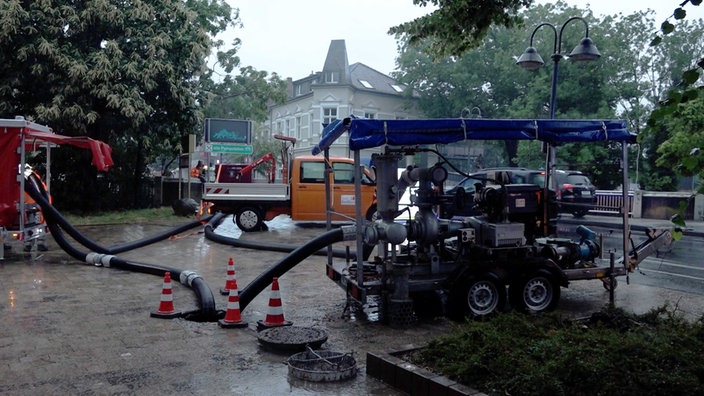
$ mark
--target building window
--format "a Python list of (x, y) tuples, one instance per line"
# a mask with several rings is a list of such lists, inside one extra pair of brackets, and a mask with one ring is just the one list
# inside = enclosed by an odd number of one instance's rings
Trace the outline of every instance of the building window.
[(364, 118), (369, 119), (376, 119), (376, 114), (374, 113), (369, 112), (365, 112), (364, 114)]
[(294, 94), (295, 96), (299, 96), (303, 94), (303, 91), (302, 84), (299, 84), (295, 86), (295, 90)]
[(365, 80), (357, 80), (366, 88), (371, 89), (375, 88), (372, 85), (372, 84)]
[(294, 137), (298, 138), (296, 139), (301, 139), (301, 126), (302, 118), (299, 116), (297, 116), (295, 120), (295, 128), (296, 128)]
[(325, 83), (338, 83), (339, 81), (339, 72), (325, 72), (325, 77), (324, 75), (325, 81)]
[(325, 126), (329, 124), (336, 119), (337, 119), (337, 107), (327, 107), (323, 108), (323, 115), (322, 122)]
[(391, 86), (396, 92), (401, 93), (404, 91), (404, 88), (401, 86), (397, 84), (391, 84)]

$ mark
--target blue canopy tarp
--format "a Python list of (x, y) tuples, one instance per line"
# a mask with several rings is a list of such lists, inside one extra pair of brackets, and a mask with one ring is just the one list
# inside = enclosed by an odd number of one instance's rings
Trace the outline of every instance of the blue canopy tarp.
[(536, 120), (522, 119), (435, 119), (401, 120), (361, 119), (352, 117), (341, 120), (336, 120), (325, 127), (319, 144), (313, 148), (313, 154), (318, 154), (328, 147), (342, 134), (349, 131), (349, 147), (353, 150), (358, 150), (386, 145), (396, 146), (438, 144), (447, 144), (464, 140), (540, 140), (555, 146), (568, 143), (608, 141), (635, 143), (637, 136), (626, 128), (626, 122), (622, 120), (558, 120), (540, 119)]

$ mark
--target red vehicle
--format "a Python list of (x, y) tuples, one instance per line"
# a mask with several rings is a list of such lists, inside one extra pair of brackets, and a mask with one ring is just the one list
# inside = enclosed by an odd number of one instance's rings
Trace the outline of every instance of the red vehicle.
[[(91, 150), (93, 155), (93, 164), (99, 171), (107, 171), (112, 164), (111, 149), (107, 144), (84, 136), (72, 137), (55, 134), (49, 127), (25, 120), (22, 116), (14, 119), (0, 119), (0, 169), (4, 169), (0, 174), (0, 240), (5, 248), (10, 248), (13, 241), (21, 241), (26, 244), (34, 243), (47, 235), (48, 229), (41, 212), (41, 208), (26, 196), (24, 192), (27, 152), (42, 149), (47, 150), (47, 171), (45, 182), (48, 191), (50, 187), (50, 152), (52, 147), (63, 144), (68, 144)], [(4, 259), (4, 248), (0, 253), (0, 259)]]

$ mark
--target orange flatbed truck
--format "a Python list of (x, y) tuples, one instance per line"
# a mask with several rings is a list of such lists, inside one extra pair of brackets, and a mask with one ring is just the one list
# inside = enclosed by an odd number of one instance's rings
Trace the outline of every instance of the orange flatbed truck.
[[(212, 205), (211, 210), (235, 215), (233, 220), (242, 231), (256, 231), (264, 229), (263, 221), (268, 221), (281, 214), (289, 215), (293, 221), (326, 221), (329, 207), (332, 222), (353, 222), (355, 217), (355, 205), (359, 199), (365, 217), (371, 219), (376, 211), (376, 186), (368, 171), (362, 172), (361, 193), (358, 198), (355, 191), (354, 175), (355, 165), (353, 159), (342, 157), (331, 157), (327, 169), (324, 156), (302, 156), (291, 159), (284, 180), (277, 183), (265, 182), (205, 183), (203, 197), (204, 202)], [(328, 174), (329, 193), (326, 193), (325, 175)], [(326, 196), (330, 198), (326, 206)]]

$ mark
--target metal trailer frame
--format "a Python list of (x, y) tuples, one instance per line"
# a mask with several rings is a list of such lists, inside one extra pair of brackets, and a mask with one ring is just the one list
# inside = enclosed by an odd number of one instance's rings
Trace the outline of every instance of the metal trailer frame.
[[(311, 150), (314, 155), (322, 152), (327, 155), (331, 144), (344, 133), (349, 133), (349, 148), (353, 152), (356, 169), (355, 187), (356, 197), (359, 203), (361, 187), (360, 180), (362, 168), (360, 153), (361, 149), (383, 146), (393, 147), (418, 146), (429, 144), (447, 144), (464, 140), (539, 140), (553, 147), (568, 143), (615, 141), (621, 143), (622, 149), (621, 166), (624, 186), (628, 185), (628, 144), (636, 143), (636, 135), (626, 128), (626, 122), (621, 120), (500, 120), (478, 119), (368, 120), (352, 117), (341, 120), (336, 120), (324, 128), (320, 143)], [(569, 269), (562, 270), (567, 281), (601, 279), (613, 298), (613, 291), (616, 286), (616, 277), (626, 275), (646, 256), (673, 239), (669, 231), (659, 231), (648, 234), (649, 239), (633, 249), (633, 256), (628, 254), (630, 229), (628, 209), (628, 190), (624, 189), (619, 211), (622, 216), (623, 230), (622, 257), (615, 259), (613, 252), (606, 263), (591, 268)], [(368, 296), (379, 294), (383, 288), (382, 281), (365, 279), (365, 257), (357, 255), (356, 267), (334, 262), (329, 254), (326, 269), (327, 276), (341, 286), (355, 300), (364, 303)], [(361, 253), (364, 247), (363, 237), (365, 221), (358, 206), (356, 222), (356, 250)], [(441, 279), (426, 278), (416, 280), (409, 288), (423, 289), (437, 287)], [(546, 169), (556, 169), (549, 156), (546, 161)], [(546, 190), (555, 172), (550, 172), (545, 185)], [(546, 210), (543, 219), (544, 225), (550, 220)], [(346, 272), (348, 268), (355, 268), (354, 275)]]

